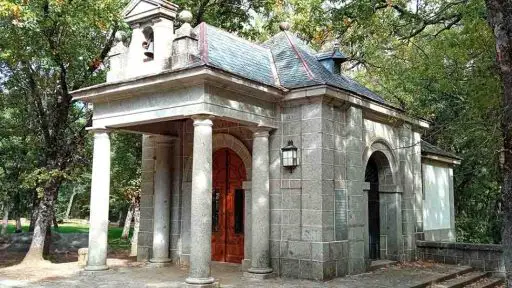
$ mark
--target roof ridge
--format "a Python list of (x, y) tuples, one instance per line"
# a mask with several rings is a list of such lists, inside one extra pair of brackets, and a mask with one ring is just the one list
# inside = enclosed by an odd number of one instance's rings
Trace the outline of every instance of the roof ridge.
[(312, 80), (317, 81), (314, 74), (312, 72), (310, 68), (307, 64), (305, 60), (301, 54), (297, 49), (294, 42), (291, 40), (287, 32), (283, 31), (292, 49), (299, 59), (303, 67), (304, 68), (309, 79)]
[(199, 24), (200, 36), (200, 51), (201, 59), (204, 64), (209, 64), (208, 53), (208, 45), (206, 29), (207, 29), (207, 23), (203, 22)]
[(281, 83), (278, 71), (277, 66), (275, 62), (274, 54), (272, 53), (271, 49), (268, 49), (269, 58), (270, 58), (271, 67), (272, 75), (275, 81), (274, 81), (277, 86), (281, 86)]

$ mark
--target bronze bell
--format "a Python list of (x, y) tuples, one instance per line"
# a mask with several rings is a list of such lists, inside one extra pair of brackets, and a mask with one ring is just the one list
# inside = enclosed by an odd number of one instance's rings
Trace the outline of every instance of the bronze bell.
[(143, 44), (144, 50), (145, 48), (144, 55), (149, 58), (154, 58), (154, 42), (152, 41), (144, 41)]

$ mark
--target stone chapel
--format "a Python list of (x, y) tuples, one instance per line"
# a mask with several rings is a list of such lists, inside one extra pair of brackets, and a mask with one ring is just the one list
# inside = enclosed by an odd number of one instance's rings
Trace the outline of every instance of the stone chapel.
[(239, 263), (242, 277), (263, 277), (278, 276), (322, 280), (365, 272), (373, 260), (384, 259), (403, 261), (416, 259), (416, 240), (455, 240), (453, 189), (453, 167), (461, 162), (459, 158), (421, 140), (422, 132), (429, 128), (428, 122), (410, 116), (381, 97), (343, 74), (341, 66), (347, 59), (336, 44), (332, 50), (320, 53), (310, 48), (291, 31), (289, 23), (281, 23), (279, 32), (264, 43), (254, 43), (205, 23), (191, 27), (192, 15), (171, 2), (164, 0), (133, 0), (125, 10), (125, 21), (133, 28), (129, 43), (119, 34), (110, 55), (107, 82), (71, 92), (74, 99), (92, 104), (94, 144), (90, 213), (89, 255), (86, 270), (106, 270), (110, 174), (110, 133), (125, 132), (142, 134), (143, 145), (140, 231), (138, 237), (138, 260), (160, 265), (167, 263), (188, 267), (189, 275), (184, 281), (189, 287), (212, 287), (216, 281), (210, 270), (211, 261)]

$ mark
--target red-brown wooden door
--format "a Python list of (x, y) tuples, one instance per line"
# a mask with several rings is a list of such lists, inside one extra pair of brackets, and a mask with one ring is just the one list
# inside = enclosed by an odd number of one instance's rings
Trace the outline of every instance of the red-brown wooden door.
[(215, 152), (213, 156), (213, 170), (212, 221), (212, 260), (217, 261), (236, 263), (241, 263), (244, 257), (244, 192), (242, 189), (242, 184), (246, 179), (246, 171), (243, 162), (237, 154), (228, 148), (224, 148)]

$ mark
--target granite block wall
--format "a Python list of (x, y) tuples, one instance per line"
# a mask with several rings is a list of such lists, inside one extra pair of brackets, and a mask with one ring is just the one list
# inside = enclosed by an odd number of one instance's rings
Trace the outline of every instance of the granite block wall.
[[(418, 174), (421, 183), (421, 153), (417, 154), (416, 146), (420, 146), (416, 141), (413, 130), (409, 124), (403, 124), (400, 133), (400, 145), (401, 149), (399, 150), (400, 172), (403, 190), (402, 197), (402, 216), (403, 254), (400, 260), (409, 261), (415, 259), (415, 243), (418, 232), (421, 237), (421, 232), (418, 226), (420, 222), (417, 221), (417, 217), (422, 217), (422, 211), (420, 210), (421, 204), (418, 203), (418, 197), (421, 197), (421, 185), (418, 181)], [(419, 160), (419, 166), (414, 162)], [(419, 167), (420, 171), (415, 171)]]
[(349, 250), (348, 273), (353, 274), (362, 273), (366, 271), (368, 265), (369, 247), (369, 239), (367, 221), (368, 223), (368, 195), (363, 191), (364, 169), (362, 161), (364, 145), (363, 138), (363, 121), (362, 110), (357, 107), (349, 107), (346, 113), (346, 129), (347, 137), (345, 140), (346, 164), (347, 174), (346, 179), (346, 183), (348, 203), (348, 236)]
[(419, 260), (450, 264), (466, 265), (482, 271), (489, 272), (500, 275), (504, 275), (505, 271), (503, 255), (503, 249), (501, 245), (489, 244), (459, 243), (455, 242), (423, 241), (416, 241), (416, 255)]
[[(280, 276), (322, 280), (326, 280), (338, 276), (346, 275), (348, 270), (347, 266), (348, 252), (347, 203), (345, 187), (345, 178), (346, 174), (344, 148), (341, 137), (345, 120), (342, 110), (324, 102), (321, 97), (304, 103), (291, 103), (281, 108), (279, 128), (270, 135), (271, 157), (270, 189), (271, 201), (271, 251), (273, 268)], [(280, 161), (280, 150), (290, 139), (299, 149), (300, 165), (292, 171), (282, 167)]]

